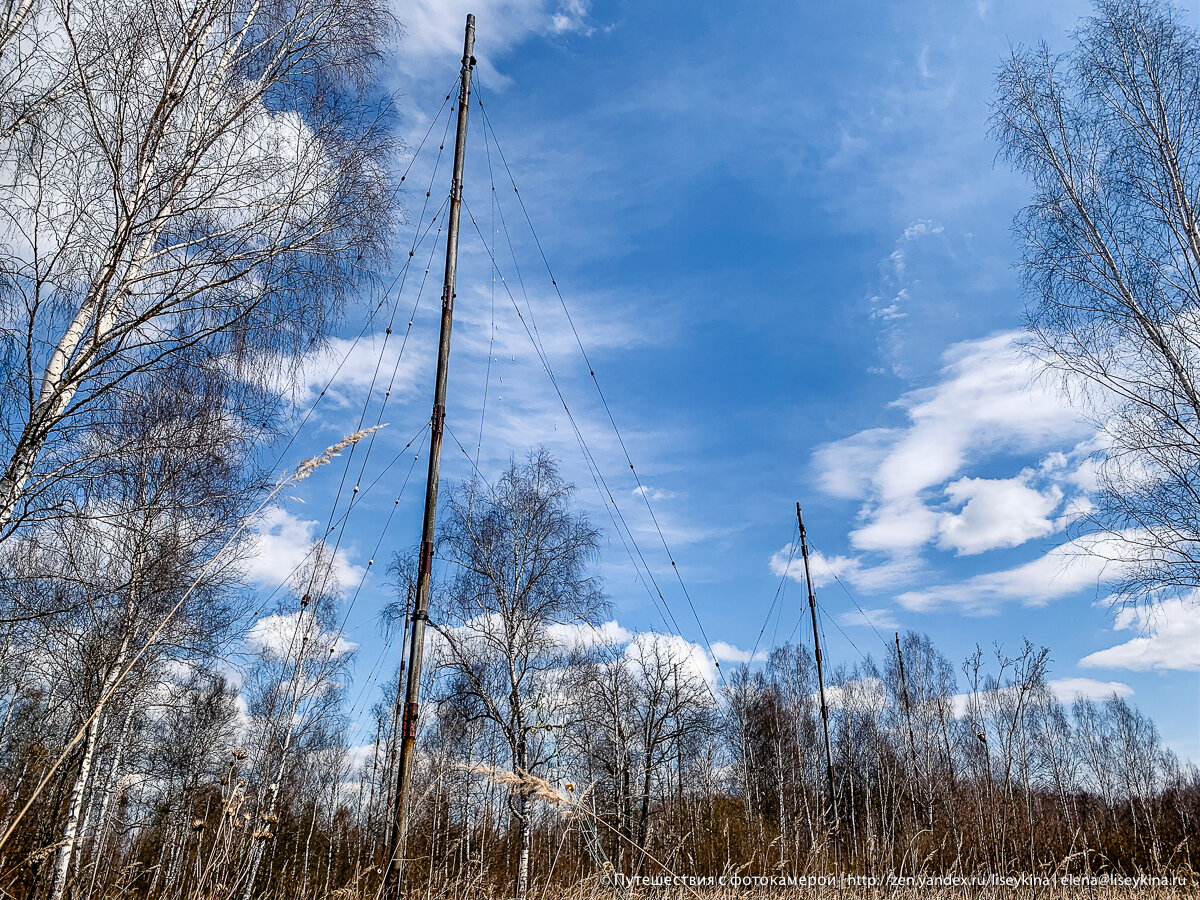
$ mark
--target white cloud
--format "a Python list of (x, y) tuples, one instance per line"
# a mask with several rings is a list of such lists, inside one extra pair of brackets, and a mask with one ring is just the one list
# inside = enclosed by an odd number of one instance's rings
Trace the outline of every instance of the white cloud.
[[(923, 236), (942, 233), (944, 229), (942, 225), (931, 220), (925, 219), (918, 219), (907, 225), (903, 233), (903, 239), (909, 241), (915, 240)], [(928, 48), (924, 48), (923, 53), (927, 52)]]
[(869, 608), (860, 610), (856, 609), (852, 611), (841, 614), (838, 619), (840, 624), (847, 627), (870, 627), (895, 630), (901, 628), (894, 616), (893, 611), (885, 608)]
[(427, 336), (415, 331), (406, 338), (398, 326), (393, 333), (377, 332), (358, 339), (334, 338), (320, 350), (305, 356), (295, 377), (276, 387), (280, 394), (292, 393), (298, 403), (309, 404), (324, 390), (326, 406), (358, 406), (372, 389), (378, 399), (390, 388), (393, 402), (413, 389), (431, 350)]
[(1059, 446), (1065, 439), (1078, 439), (1091, 433), (1054, 386), (1036, 378), (1036, 364), (1021, 353), (1017, 343), (1022, 335), (1013, 332), (955, 345), (946, 352), (940, 381), (936, 385), (906, 393), (895, 405), (907, 412), (910, 423), (874, 474), (875, 487), (884, 500), (897, 500), (911, 497), (954, 476), (976, 455), (1008, 449), (1032, 450)]
[[(860, 513), (862, 524), (851, 533), (851, 543), (856, 549), (909, 557), (931, 542), (964, 555), (999, 547), (1010, 547), (1053, 532), (1063, 524), (1050, 518), (1068, 492), (1078, 495), (1087, 446), (1078, 443), (1095, 435), (1053, 384), (1038, 378), (1038, 365), (1020, 350), (1021, 332), (1009, 332), (953, 345), (944, 355), (939, 379), (933, 385), (904, 393), (892, 406), (904, 411), (908, 422), (900, 427), (870, 429), (818, 448), (813, 457), (822, 489), (836, 497), (864, 500)], [(974, 463), (1008, 454), (1056, 451), (1058, 464), (1021, 472), (1010, 478), (983, 479), (960, 476)], [(908, 227), (909, 240), (937, 230), (933, 223), (919, 221)], [(1064, 443), (1076, 448), (1070, 456), (1058, 450)]]
[(577, 32), (589, 36), (593, 30), (587, 23), (589, 8), (589, 3), (584, 0), (566, 0), (561, 5), (560, 10), (552, 15), (551, 20), (552, 28), (555, 33)]
[[(842, 579), (867, 592), (906, 585), (926, 567), (922, 553), (931, 546), (965, 556), (1018, 546), (1063, 530), (1089, 511), (1088, 491), (1095, 488), (1094, 455), (1099, 447), (1096, 432), (1072, 407), (1056, 385), (1039, 376), (1038, 364), (1022, 351), (1023, 332), (1009, 332), (953, 345), (944, 355), (941, 373), (932, 385), (905, 393), (894, 404), (908, 419), (902, 426), (869, 429), (820, 447), (813, 455), (820, 486), (833, 497), (862, 500), (858, 525), (850, 534), (850, 546), (866, 555), (831, 558), (813, 570), (818, 583), (831, 579), (820, 571), (832, 567)], [(1092, 585), (1118, 572), (1119, 545), (1093, 537), (1081, 537), (1023, 565), (1000, 572), (977, 575), (958, 584), (911, 590), (900, 596), (902, 607), (922, 611), (950, 603), (975, 613), (992, 612), (1005, 601), (1037, 606)], [(1042, 462), (1004, 477), (975, 477), (969, 471), (976, 465), (1042, 453)], [(902, 241), (937, 232), (936, 224), (919, 220), (908, 227)], [(771, 557), (772, 571), (782, 575), (789, 547)], [(1103, 551), (1101, 556), (1089, 556), (1087, 549)], [(903, 265), (903, 252), (891, 265)]]
[(1060, 701), (1068, 704), (1081, 697), (1085, 698), (1100, 699), (1108, 697), (1115, 693), (1118, 697), (1127, 697), (1134, 693), (1133, 688), (1121, 682), (1099, 680), (1083, 677), (1068, 677), (1048, 681), (1047, 685)]
[[(1121, 682), (1108, 682), (1082, 677), (1068, 677), (1046, 681), (1046, 685), (1057, 700), (1065, 704), (1071, 704), (1076, 698), (1103, 699), (1115, 694), (1121, 697), (1126, 697), (1135, 693), (1131, 687)], [(963, 693), (952, 696), (950, 700), (955, 716), (961, 718), (967, 715), (972, 703), (973, 693)], [(978, 697), (982, 705), (986, 706), (987, 701), (997, 699), (997, 695), (1013, 697), (1017, 688), (1010, 683), (996, 691), (980, 691)]]
[(927, 45), (923, 45), (918, 55), (917, 64), (918, 72), (923, 79), (929, 79), (931, 75), (929, 64), (930, 47)]
[[(906, 378), (907, 366), (902, 362), (903, 351), (906, 343), (904, 321), (913, 313), (921, 314), (924, 304), (919, 293), (915, 304), (913, 294), (921, 283), (908, 275), (909, 255), (923, 238), (942, 233), (943, 225), (929, 219), (916, 219), (909, 223), (895, 241), (892, 251), (880, 261), (880, 278), (877, 290), (868, 300), (868, 313), (871, 320), (879, 324), (878, 342), (881, 355), (890, 360), (892, 372)], [(872, 368), (868, 371), (884, 372), (888, 370)]]
[(845, 499), (864, 499), (868, 496), (872, 483), (872, 475), (900, 433), (898, 429), (872, 428), (858, 433), (850, 437), (821, 446), (814, 452), (814, 463), (820, 475), (820, 486), (827, 493), (835, 497)]
[[(368, 762), (372, 760), (378, 752), (378, 745), (374, 743), (364, 743), (347, 748), (345, 752), (345, 765), (348, 773), (365, 772)], [(349, 789), (358, 788), (358, 782), (345, 785)]]
[[(915, 557), (907, 556), (895, 557), (877, 565), (866, 565), (861, 558), (836, 555), (827, 557), (819, 551), (810, 550), (810, 567), (814, 589), (821, 589), (834, 584), (838, 578), (860, 590), (875, 591), (890, 588), (907, 581), (921, 569), (921, 561)], [(771, 556), (769, 563), (772, 573), (781, 577), (785, 575), (803, 585), (805, 579), (803, 563), (799, 550), (789, 543)]]
[(626, 658), (635, 663), (644, 660), (652, 660), (656, 654), (661, 658), (680, 662), (712, 687), (717, 684), (717, 671), (713, 659), (704, 648), (677, 635), (652, 632), (640, 632), (633, 636), (626, 650)]
[(767, 658), (767, 652), (759, 650), (752, 655), (750, 651), (741, 649), (734, 645), (723, 641), (714, 641), (711, 646), (713, 655), (719, 662), (730, 662), (743, 664), (753, 662), (764, 662)]
[(938, 524), (940, 547), (957, 551), (961, 555), (972, 555), (996, 548), (1017, 546), (1029, 540), (1052, 533), (1057, 527), (1050, 517), (1058, 507), (1063, 497), (1063, 491), (1055, 485), (1043, 492), (1030, 487), (1024, 476), (1006, 479), (962, 478), (947, 485), (946, 494), (955, 503), (964, 505), (959, 513), (942, 516)]
[(290, 614), (271, 614), (256, 621), (247, 634), (246, 642), (254, 649), (281, 657), (296, 653), (303, 640), (307, 637), (311, 653), (315, 653), (318, 647), (334, 659), (357, 648), (357, 644), (344, 639), (341, 634), (323, 630), (316, 623), (312, 615), (298, 611)]
[[(886, 707), (888, 701), (886, 687), (880, 679), (873, 677), (850, 680), (841, 686), (834, 685), (826, 688), (826, 698), (828, 707), (838, 709), (851, 709), (862, 708), (878, 711)], [(819, 698), (814, 695), (814, 700)]]
[(547, 634), (555, 644), (572, 651), (589, 649), (604, 644), (626, 644), (634, 637), (633, 633), (619, 625), (614, 619), (596, 626), (585, 623), (555, 623), (547, 627)]
[[(657, 646), (661, 650), (690, 660), (696, 671), (711, 683), (715, 683), (716, 673), (709, 655), (701, 646), (674, 635), (655, 632), (633, 632), (620, 625), (615, 619), (596, 626), (581, 623), (553, 624), (547, 627), (547, 634), (556, 644), (570, 650), (584, 650), (605, 644), (626, 645), (626, 656), (638, 656)], [(767, 655), (763, 650), (753, 654), (730, 643), (718, 640), (711, 644), (712, 657), (721, 662), (747, 663), (766, 661)], [(704, 659), (694, 658), (698, 652)]]
[(1010, 569), (976, 575), (961, 582), (904, 592), (897, 599), (902, 606), (913, 611), (926, 612), (947, 604), (956, 605), (965, 611), (977, 614), (995, 613), (1003, 603), (1015, 602), (1034, 607), (1065, 597), (1117, 575), (1122, 570), (1121, 554), (1127, 548), (1118, 536), (1085, 535), (1055, 547), (1034, 560)]
[[(818, 551), (809, 551), (809, 567), (814, 588), (819, 588), (834, 583), (836, 577), (848, 576), (862, 566), (858, 559), (841, 556), (826, 557)], [(798, 546), (789, 543), (770, 557), (769, 564), (772, 572), (777, 576), (786, 576), (801, 583), (805, 583), (805, 574), (803, 560)]]
[(881, 307), (872, 311), (871, 318), (880, 320), (885, 322), (889, 322), (905, 318), (909, 315), (902, 308), (901, 301), (907, 299), (906, 291), (902, 290), (897, 295), (895, 299), (885, 307)]
[(580, 0), (566, 0), (556, 3), (551, 0), (395, 0), (393, 8), (404, 29), (397, 65), (408, 74), (428, 72), (430, 59), (443, 58), (448, 66), (461, 57), (466, 13), (475, 13), (477, 22), (476, 52), (485, 75), (494, 84), (503, 79), (486, 60), (499, 57), (528, 38), (538, 34), (591, 33), (589, 22), (590, 3)]
[(1094, 668), (1113, 668), (1141, 671), (1152, 669), (1194, 671), (1200, 670), (1200, 594), (1194, 592), (1188, 596), (1122, 609), (1117, 613), (1114, 630), (1120, 631), (1136, 629), (1140, 635), (1120, 644), (1092, 653), (1080, 660), (1079, 666)]
[(631, 493), (636, 496), (648, 497), (650, 500), (655, 501), (671, 499), (675, 496), (674, 492), (663, 490), (646, 485), (640, 485), (632, 490)]
[[(247, 577), (259, 585), (272, 587), (283, 584), (309, 561), (312, 549), (321, 527), (317, 521), (299, 519), (283, 508), (273, 507), (263, 512), (249, 540), (242, 568)], [(357, 584), (363, 573), (363, 568), (351, 564), (345, 552), (339, 549), (334, 561), (332, 573), (339, 586), (344, 587)]]
[(859, 549), (878, 551), (896, 554), (915, 551), (934, 538), (938, 529), (939, 515), (927, 507), (914, 496), (888, 501), (874, 507), (867, 516), (867, 524), (851, 532), (850, 538), (853, 546)]

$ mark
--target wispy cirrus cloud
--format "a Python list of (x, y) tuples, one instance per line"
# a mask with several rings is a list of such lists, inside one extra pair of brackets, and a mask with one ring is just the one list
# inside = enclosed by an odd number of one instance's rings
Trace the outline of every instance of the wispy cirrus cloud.
[(1070, 596), (1088, 588), (1096, 589), (1107, 580), (1118, 577), (1124, 568), (1127, 547), (1119, 535), (1085, 535), (1062, 543), (1027, 563), (1003, 570), (982, 573), (957, 582), (906, 591), (897, 598), (901, 606), (914, 611), (924, 612), (947, 607), (978, 615), (995, 614), (1005, 605), (1014, 603), (1029, 607), (1044, 606), (1052, 601)]
[(846, 627), (862, 627), (897, 630), (901, 627), (892, 610), (885, 608), (870, 608), (868, 609), (857, 609), (843, 613), (838, 618), (839, 623)]
[[(922, 560), (912, 556), (904, 556), (867, 564), (861, 556), (827, 555), (813, 549), (810, 553), (810, 570), (814, 588), (823, 588), (842, 580), (858, 589), (874, 592), (908, 582), (923, 569)], [(795, 581), (803, 583), (805, 578), (802, 558), (798, 547), (789, 544), (772, 554), (769, 563), (772, 573), (781, 577), (785, 575)]]

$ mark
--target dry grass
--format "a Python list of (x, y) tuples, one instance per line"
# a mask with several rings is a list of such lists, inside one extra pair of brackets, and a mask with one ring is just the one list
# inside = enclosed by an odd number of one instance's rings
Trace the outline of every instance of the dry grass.
[(334, 458), (340, 456), (340, 451), (381, 429), (387, 427), (386, 423), (363, 429), (349, 435), (327, 448), (323, 453), (305, 460), (298, 465), (290, 477), (281, 484), (294, 484), (307, 478), (317, 469), (330, 462)]
[[(815, 872), (793, 877), (785, 875), (759, 876), (746, 874), (744, 868), (729, 867), (720, 875), (672, 873), (661, 861), (651, 858), (660, 872), (639, 879), (627, 878), (622, 882), (623, 895), (631, 900), (810, 900), (1195, 900), (1200, 897), (1200, 876), (1189, 870), (1154, 876), (1075, 875), (1058, 872), (1041, 876), (1015, 875), (1009, 877), (894, 873), (859, 875)], [(458, 766), (463, 770), (480, 775), (527, 798), (544, 800), (570, 815), (589, 812), (580, 802), (589, 789), (576, 794), (574, 784), (567, 784), (564, 792), (539, 776), (480, 763)], [(611, 884), (598, 874), (573, 885), (532, 886), (531, 895), (546, 900), (608, 900), (618, 895)], [(480, 885), (439, 885), (438, 895), (471, 900), (498, 900), (502, 895), (479, 891)]]
[[(758, 888), (705, 887), (692, 889), (681, 887), (629, 889), (628, 896), (633, 900), (1195, 900), (1200, 894), (1200, 886), (1194, 879), (1184, 884), (1166, 887), (1105, 885), (1009, 886), (979, 884), (950, 887), (927, 885), (868, 886), (864, 885)], [(536, 884), (531, 887), (530, 896), (550, 900), (614, 900), (616, 893), (595, 877), (575, 885), (552, 887), (544, 891)], [(440, 886), (434, 895), (472, 900), (499, 900), (509, 894), (480, 892), (478, 885)]]

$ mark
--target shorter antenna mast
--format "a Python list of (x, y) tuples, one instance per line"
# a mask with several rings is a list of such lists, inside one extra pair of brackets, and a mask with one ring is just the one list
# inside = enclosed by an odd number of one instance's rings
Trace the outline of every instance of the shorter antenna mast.
[(832, 753), (829, 728), (828, 709), (826, 697), (820, 636), (813, 585), (810, 573), (808, 548), (800, 503), (796, 502), (796, 510), (812, 625), (819, 690), (819, 699), (823, 726), (826, 755), (829, 798), (835, 834), (837, 830), (838, 821)]

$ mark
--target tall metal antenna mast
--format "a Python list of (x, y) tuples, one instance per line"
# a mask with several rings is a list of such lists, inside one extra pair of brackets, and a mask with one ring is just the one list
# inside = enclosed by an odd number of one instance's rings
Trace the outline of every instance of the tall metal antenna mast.
[(449, 216), (439, 345), (431, 423), (430, 449), (422, 535), (418, 567), (416, 603), (413, 609), (396, 796), (389, 859), (384, 876), (384, 896), (390, 900), (399, 897), (408, 826), (408, 807), (413, 754), (417, 730), (425, 629), (428, 614), (443, 431), (457, 259), (471, 75), (476, 61), (474, 57), (475, 17), (469, 13), (466, 18), (464, 48), (462, 60), (452, 182), (449, 200)]
[(810, 573), (808, 548), (800, 503), (797, 501), (796, 508), (804, 569), (813, 631), (815, 654), (819, 688), (819, 696), (826, 753), (829, 797), (835, 833), (838, 821), (833, 764), (823, 666), (823, 658), (820, 643), (820, 635), (817, 616), (814, 590)]

